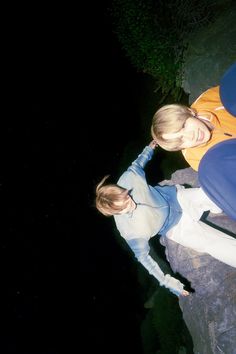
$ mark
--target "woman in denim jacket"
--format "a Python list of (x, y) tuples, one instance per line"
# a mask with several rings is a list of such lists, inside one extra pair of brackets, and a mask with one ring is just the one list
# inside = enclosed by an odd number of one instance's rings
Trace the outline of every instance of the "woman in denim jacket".
[(150, 238), (158, 234), (168, 237), (184, 246), (192, 248), (197, 251), (208, 253), (219, 260), (231, 266), (236, 267), (236, 239), (233, 238), (207, 225), (199, 220), (203, 212), (207, 210), (216, 213), (222, 212), (205, 194), (200, 188), (190, 188), (186, 189), (180, 185), (174, 186), (151, 186), (147, 184), (144, 168), (147, 163), (152, 157), (157, 143), (153, 140), (122, 175), (116, 184), (106, 184), (105, 181), (110, 176), (105, 176), (97, 186), (96, 191), (96, 207), (104, 216), (113, 216), (118, 230), (120, 234), (126, 241), (134, 253), (136, 258), (147, 270), (152, 275), (159, 281), (160, 285), (164, 286), (177, 296), (181, 295), (185, 296), (189, 295), (180, 281), (172, 277), (168, 274), (164, 275), (159, 266), (149, 254), (150, 249), (149, 244)]

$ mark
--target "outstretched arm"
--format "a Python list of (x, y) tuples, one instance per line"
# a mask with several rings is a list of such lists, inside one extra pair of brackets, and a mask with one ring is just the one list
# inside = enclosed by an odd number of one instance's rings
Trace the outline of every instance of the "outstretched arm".
[(164, 275), (164, 274), (158, 265), (149, 254), (150, 248), (148, 243), (145, 239), (139, 238), (137, 239), (126, 240), (128, 244), (134, 253), (138, 261), (146, 268), (148, 272), (156, 278), (159, 282), (161, 286), (165, 286), (167, 288), (173, 293), (178, 296), (180, 295), (185, 296), (190, 295), (187, 291), (183, 289), (184, 285), (178, 280), (168, 274)]
[(151, 160), (152, 156), (153, 156), (154, 150), (157, 146), (157, 144), (154, 139), (149, 144), (149, 145), (145, 147), (143, 151), (138, 157), (132, 164), (129, 168), (128, 170), (130, 170), (136, 173), (138, 173), (142, 175), (143, 174), (144, 174), (143, 168), (144, 169), (148, 161)]

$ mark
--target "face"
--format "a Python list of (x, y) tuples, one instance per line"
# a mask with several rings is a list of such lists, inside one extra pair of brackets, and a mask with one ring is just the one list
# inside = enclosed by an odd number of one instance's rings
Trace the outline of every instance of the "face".
[(209, 129), (206, 124), (205, 124), (200, 120), (196, 118), (188, 118), (185, 123), (182, 129), (178, 132), (177, 133), (163, 134), (163, 138), (166, 139), (170, 139), (181, 138), (182, 144), (180, 145), (180, 149), (190, 148), (198, 146), (204, 144), (209, 141), (210, 137), (211, 137), (211, 133)]
[(125, 201), (117, 202), (116, 203), (117, 206), (123, 206), (123, 209), (117, 214), (124, 214), (132, 211), (136, 208), (136, 204), (133, 200), (129, 195), (127, 195), (127, 199)]

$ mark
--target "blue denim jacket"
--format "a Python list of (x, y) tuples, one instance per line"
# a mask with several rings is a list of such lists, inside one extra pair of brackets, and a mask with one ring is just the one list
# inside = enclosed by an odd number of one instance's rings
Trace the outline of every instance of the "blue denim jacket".
[(149, 239), (157, 234), (165, 235), (168, 230), (178, 223), (181, 217), (182, 211), (177, 199), (177, 191), (175, 186), (151, 186), (147, 184), (144, 168), (147, 163), (152, 157), (154, 152), (151, 147), (146, 146), (143, 151), (127, 170), (122, 174), (117, 183), (121, 187), (128, 189), (130, 194), (137, 205), (136, 209), (129, 213), (117, 215), (114, 215), (115, 222), (118, 230), (133, 251), (137, 260), (141, 262), (148, 272), (154, 276), (160, 283), (168, 288), (178, 296), (183, 290), (183, 285), (177, 280), (167, 275), (165, 276), (157, 264), (149, 254), (150, 249), (149, 244)]

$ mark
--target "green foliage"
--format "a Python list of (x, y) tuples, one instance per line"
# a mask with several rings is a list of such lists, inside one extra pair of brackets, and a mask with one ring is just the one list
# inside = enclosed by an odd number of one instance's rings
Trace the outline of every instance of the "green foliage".
[(158, 83), (157, 90), (161, 90), (164, 99), (166, 95), (170, 94), (176, 99), (180, 98), (182, 92), (181, 85), (181, 70), (183, 58), (183, 52), (187, 45), (185, 39), (189, 33), (209, 22), (213, 17), (213, 0), (162, 0), (158, 1), (154, 0), (113, 0), (111, 11), (112, 20), (114, 25), (114, 30), (119, 40), (124, 51), (129, 58), (132, 64), (137, 70), (151, 75)]

